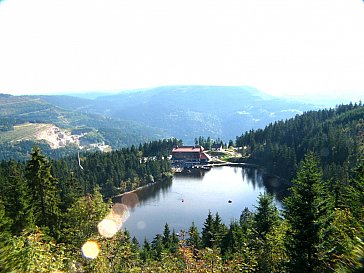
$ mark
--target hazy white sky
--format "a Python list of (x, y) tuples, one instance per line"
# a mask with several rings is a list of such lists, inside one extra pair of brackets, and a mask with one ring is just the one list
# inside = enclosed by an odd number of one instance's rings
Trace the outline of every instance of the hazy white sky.
[(361, 0), (162, 0), (5, 0), (0, 2), (0, 92), (13, 94), (97, 91), (110, 91), (166, 85), (189, 84), (224, 85), (250, 85), (268, 93), (282, 95), (308, 95), (339, 96), (357, 100), (364, 95), (364, 4)]

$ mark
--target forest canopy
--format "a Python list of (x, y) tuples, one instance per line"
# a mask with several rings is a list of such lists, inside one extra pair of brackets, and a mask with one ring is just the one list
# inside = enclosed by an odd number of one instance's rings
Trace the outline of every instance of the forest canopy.
[(260, 194), (254, 211), (242, 207), (241, 217), (227, 225), (223, 224), (220, 215), (209, 212), (201, 231), (192, 222), (189, 229), (182, 232), (170, 230), (168, 223), (165, 224), (163, 234), (157, 234), (152, 241), (139, 242), (126, 231), (120, 231), (110, 236), (103, 236), (99, 226), (102, 221), (115, 219), (124, 220), (125, 207), (119, 207), (121, 214), (111, 215), (116, 209), (108, 197), (152, 183), (159, 183), (171, 179), (170, 166), (167, 156), (173, 146), (180, 143), (174, 139), (147, 143), (107, 153), (84, 153), (55, 160), (48, 159), (37, 146), (32, 149), (29, 159), (25, 162), (5, 161), (0, 162), (0, 272), (362, 272), (364, 267), (364, 161), (363, 157), (364, 107), (360, 105), (343, 105), (333, 109), (309, 112), (290, 120), (274, 123), (261, 130), (247, 132), (237, 139), (238, 146), (246, 146), (251, 154), (251, 160), (264, 166), (273, 173), (291, 180), (290, 195), (284, 200), (282, 211), (277, 209), (270, 194)]

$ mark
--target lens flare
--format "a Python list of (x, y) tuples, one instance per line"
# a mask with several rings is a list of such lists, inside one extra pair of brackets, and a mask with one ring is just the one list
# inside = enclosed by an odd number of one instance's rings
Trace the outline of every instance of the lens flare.
[(115, 203), (117, 204), (114, 204), (109, 213), (97, 226), (99, 234), (104, 237), (109, 238), (113, 237), (122, 227), (123, 223), (127, 220), (130, 214), (129, 213), (128, 207), (126, 205), (119, 203)]
[(136, 193), (130, 192), (131, 193), (126, 193), (122, 196), (121, 200), (122, 204), (124, 204), (129, 207), (132, 208), (134, 208), (139, 203), (139, 199)]
[(85, 258), (91, 259), (95, 259), (98, 255), (100, 251), (100, 249), (98, 243), (94, 241), (87, 241), (82, 247), (82, 253)]
[(113, 220), (105, 219), (104, 219), (97, 226), (99, 234), (107, 238), (112, 238), (118, 231), (118, 229), (115, 222)]
[(138, 229), (141, 230), (145, 229), (146, 227), (146, 223), (143, 221), (138, 221), (137, 226)]

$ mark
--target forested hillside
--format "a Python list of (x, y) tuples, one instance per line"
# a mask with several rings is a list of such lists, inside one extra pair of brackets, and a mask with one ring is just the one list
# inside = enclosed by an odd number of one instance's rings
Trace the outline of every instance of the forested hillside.
[(274, 121), (291, 117), (306, 110), (317, 109), (317, 106), (276, 97), (268, 95), (254, 88), (245, 86), (165, 86), (148, 89), (124, 91), (117, 94), (99, 97), (93, 100), (76, 99), (74, 100), (64, 96), (45, 96), (39, 97), (51, 103), (66, 109), (71, 109), (86, 113), (95, 113), (110, 117), (114, 119), (116, 118), (138, 123), (145, 126), (150, 126), (161, 130), (169, 137), (175, 137), (179, 139), (183, 139), (185, 143), (193, 144), (194, 138), (201, 135), (209, 136), (215, 139), (220, 138), (227, 141), (243, 131), (261, 128)]
[(149, 89), (125, 91), (116, 94), (89, 99), (63, 95), (41, 96), (15, 96), (0, 94), (0, 159), (28, 160), (27, 154), (30, 148), (36, 144), (40, 146), (45, 154), (53, 158), (58, 158), (75, 153), (80, 145), (72, 143), (55, 149), (46, 137), (40, 138), (39, 134), (48, 132), (38, 130), (42, 126), (56, 126), (80, 139), (83, 145), (88, 148), (104, 143), (114, 149), (119, 149), (152, 140), (173, 137), (184, 140), (186, 144), (193, 144), (196, 136), (209, 136), (214, 139), (221, 139), (227, 142), (241, 132), (251, 129), (261, 128), (274, 121), (289, 118), (306, 110), (317, 109), (317, 106), (271, 96), (251, 87), (213, 86), (166, 86)]
[(251, 130), (236, 138), (236, 142), (237, 146), (247, 146), (248, 151), (251, 155), (249, 161), (259, 164), (265, 167), (271, 174), (275, 174), (289, 180), (295, 176), (298, 165), (308, 151), (313, 151), (319, 156), (324, 168), (324, 174), (326, 178), (335, 177), (343, 179), (347, 169), (355, 165), (359, 155), (363, 153), (364, 125), (364, 108), (361, 104), (356, 104), (342, 105), (335, 108), (316, 111), (310, 111), (291, 119), (272, 123), (263, 129)]
[(74, 145), (68, 144), (63, 147), (56, 149), (52, 148), (46, 137), (39, 139), (38, 135), (42, 132), (39, 125), (56, 126), (65, 131), (77, 136), (80, 140), (82, 145), (89, 148), (91, 144), (104, 143), (110, 146), (114, 149), (119, 149), (145, 142), (151, 140), (159, 139), (167, 136), (161, 130), (157, 130), (146, 125), (141, 125), (133, 122), (120, 119), (114, 119), (97, 114), (93, 114), (82, 112), (77, 112), (76, 105), (89, 101), (67, 96), (54, 97), (60, 105), (62, 101), (67, 102), (68, 109), (60, 107), (48, 102), (42, 98), (31, 96), (15, 96), (0, 94), (0, 160), (12, 159), (17, 160), (25, 160), (29, 159), (28, 153), (35, 144), (41, 146), (44, 153), (53, 158), (60, 158), (68, 155), (77, 153), (78, 145)]
[[(113, 205), (104, 197), (156, 182), (161, 183), (170, 181), (170, 168), (165, 156), (173, 146), (180, 143), (175, 139), (147, 143), (138, 147), (134, 146), (110, 153), (86, 153), (58, 160), (48, 160), (37, 146), (33, 149), (30, 160), (26, 162), (3, 161), (0, 165), (0, 272), (192, 272), (303, 272), (323, 272), (358, 273), (364, 270), (364, 159), (362, 153), (363, 105), (346, 105), (335, 109), (309, 113), (269, 127), (280, 126), (269, 138), (258, 140), (254, 132), (247, 133), (252, 142), (246, 143), (252, 151), (267, 146), (268, 139), (282, 140), (278, 147), (285, 145), (283, 139), (287, 138), (286, 124), (296, 124), (297, 135), (291, 136), (296, 159), (297, 171), (293, 176), (291, 193), (283, 202), (282, 212), (278, 211), (270, 194), (260, 194), (254, 212), (242, 207), (240, 219), (232, 220), (228, 226), (223, 224), (219, 215), (209, 213), (200, 232), (192, 222), (189, 230), (181, 231), (170, 230), (167, 222), (163, 234), (157, 234), (152, 241), (139, 242), (121, 230), (123, 221), (127, 220), (128, 207), (137, 203), (132, 192), (125, 196), (125, 203)], [(322, 142), (326, 140), (328, 152), (323, 152), (315, 132), (321, 132)], [(343, 157), (332, 151), (346, 151), (345, 147), (349, 147)], [(328, 167), (336, 171), (327, 174)], [(333, 133), (340, 128), (341, 133)], [(258, 131), (263, 134), (267, 129)], [(299, 156), (299, 147), (303, 154)]]

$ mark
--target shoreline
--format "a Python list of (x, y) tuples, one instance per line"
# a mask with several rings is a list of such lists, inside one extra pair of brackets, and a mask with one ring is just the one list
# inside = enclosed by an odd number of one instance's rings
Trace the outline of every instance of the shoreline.
[[(120, 198), (125, 195), (130, 193), (134, 193), (150, 186), (157, 184), (164, 181), (163, 180), (164, 179), (168, 177), (166, 176), (167, 177), (163, 177), (162, 180), (159, 181), (155, 181), (155, 182), (144, 185), (130, 191), (127, 191), (119, 194), (112, 197), (111, 198), (113, 201), (116, 198)], [(173, 176), (172, 172), (171, 175)]]

